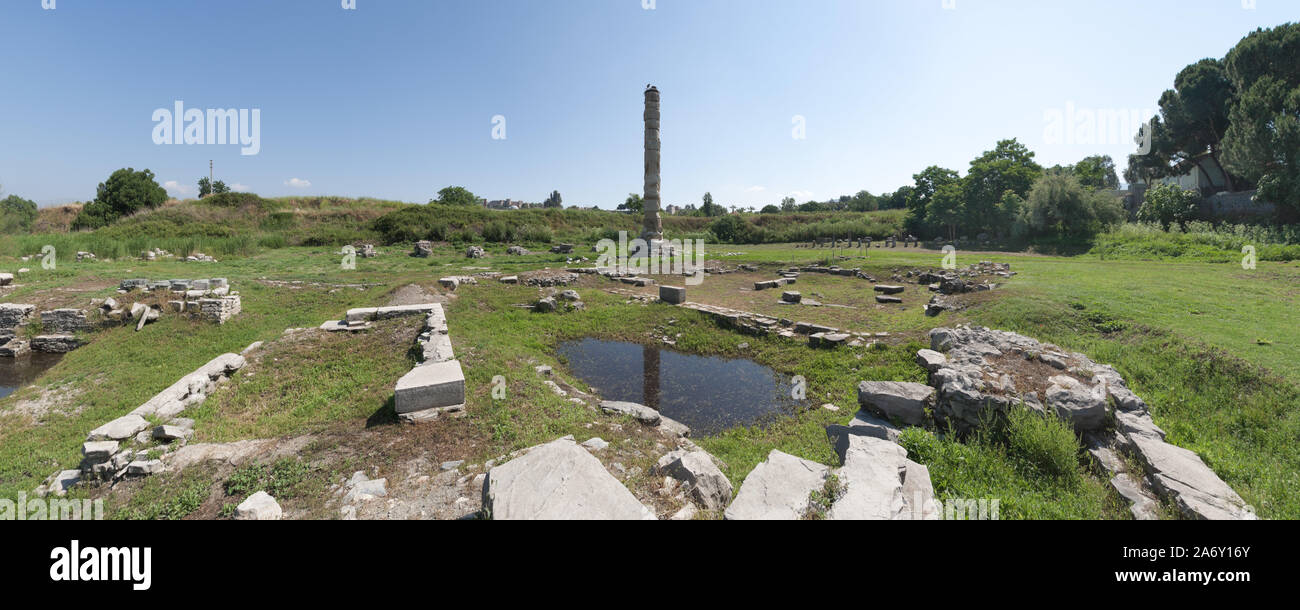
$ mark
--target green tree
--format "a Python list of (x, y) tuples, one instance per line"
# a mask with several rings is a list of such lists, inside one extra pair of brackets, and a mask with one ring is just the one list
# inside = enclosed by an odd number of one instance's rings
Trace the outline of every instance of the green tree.
[(212, 190), (213, 194), (221, 194), (225, 193), (230, 192), (229, 187), (222, 181), (218, 180), (212, 184)]
[(913, 176), (916, 185), (908, 192), (907, 205), (908, 212), (905, 222), (905, 228), (914, 234), (921, 234), (933, 231), (936, 227), (936, 223), (928, 217), (928, 206), (940, 188), (948, 184), (961, 184), (960, 175), (955, 171), (937, 166), (931, 166)]
[(0, 201), (0, 233), (9, 234), (29, 231), (38, 214), (37, 203), (22, 198), (16, 195), (10, 195), (4, 199)]
[(1137, 214), (1138, 221), (1147, 222), (1159, 222), (1166, 230), (1173, 224), (1183, 225), (1196, 217), (1200, 198), (1197, 192), (1183, 189), (1175, 185), (1167, 184), (1159, 184), (1146, 191), (1143, 203)]
[(765, 206), (761, 209), (760, 213), (765, 214), (777, 214), (781, 212), (781, 208), (776, 205), (769, 204)]
[(726, 211), (722, 206), (715, 204), (711, 193), (706, 192), (703, 197), (702, 205), (700, 209), (700, 215), (707, 217), (715, 217), (720, 216), (726, 213)]
[(449, 186), (438, 191), (437, 203), (446, 205), (465, 206), (471, 206), (480, 205), (480, 199), (469, 190), (459, 186)]
[(639, 214), (644, 212), (644, 203), (642, 195), (634, 193), (630, 193), (624, 203), (617, 207), (620, 210), (629, 210), (635, 213)]
[(1240, 96), (1229, 113), (1229, 125), (1223, 137), (1224, 160), (1228, 168), (1257, 183), (1259, 197), (1278, 206), (1279, 219), (1286, 223), (1300, 221), (1300, 24), (1293, 23), (1266, 30), (1260, 29), (1248, 35), (1230, 51), (1224, 61), (1226, 75)]
[(1032, 234), (1043, 236), (1073, 239), (1089, 238), (1104, 229), (1122, 221), (1124, 216), (1122, 204), (1118, 197), (1102, 192), (1088, 190), (1081, 185), (1076, 177), (1067, 173), (1049, 172), (1039, 179), (1030, 190), (1022, 212), (1022, 220)]
[(796, 199), (792, 197), (784, 197), (781, 202), (780, 207), (781, 211), (785, 213), (790, 213), (796, 211), (797, 205)]
[(879, 203), (877, 197), (865, 190), (861, 190), (851, 197), (848, 203), (848, 210), (859, 212), (873, 211), (879, 209)]
[(154, 174), (148, 169), (137, 172), (132, 167), (115, 171), (108, 180), (98, 186), (95, 200), (85, 205), (72, 224), (73, 229), (91, 229), (107, 225), (123, 217), (144, 209), (152, 209), (161, 206), (167, 199), (166, 191), (155, 181)]
[(1093, 155), (1085, 158), (1069, 168), (1070, 172), (1079, 180), (1081, 185), (1092, 190), (1117, 190), (1119, 186), (1119, 180), (1113, 159), (1108, 155)]
[(949, 239), (956, 240), (957, 226), (967, 214), (963, 185), (958, 182), (946, 182), (939, 186), (927, 206), (927, 218), (932, 223), (945, 228)]
[(811, 201), (798, 205), (797, 210), (801, 212), (821, 212), (828, 211), (828, 206), (821, 202)]
[(213, 193), (213, 186), (209, 177), (201, 177), (198, 181), (198, 197), (201, 198), (205, 197)]
[(970, 170), (964, 180), (965, 200), (964, 214), (958, 221), (969, 231), (998, 230), (1006, 226), (1010, 219), (998, 217), (998, 205), (1008, 190), (1024, 197), (1043, 172), (1043, 168), (1034, 161), (1035, 154), (1015, 139), (999, 141), (993, 150), (987, 151), (971, 162)]
[(719, 218), (710, 224), (709, 229), (717, 238), (720, 242), (727, 243), (739, 243), (739, 239), (747, 227), (747, 223), (743, 219), (736, 215), (727, 215)]

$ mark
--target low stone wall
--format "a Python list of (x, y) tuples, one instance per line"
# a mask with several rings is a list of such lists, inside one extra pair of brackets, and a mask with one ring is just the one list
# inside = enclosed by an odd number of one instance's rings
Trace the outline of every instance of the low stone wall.
[(91, 480), (115, 481), (124, 477), (146, 476), (166, 471), (166, 465), (159, 457), (184, 445), (192, 434), (194, 421), (177, 417), (185, 410), (203, 402), (219, 383), (229, 378), (246, 364), (244, 356), (228, 353), (215, 358), (179, 380), (127, 414), (100, 426), (89, 433), (82, 448), (83, 460), (77, 469), (63, 470), (52, 475), (34, 492), (41, 496), (52, 494), (61, 496), (78, 483)]
[[(940, 427), (951, 426), (959, 432), (971, 430), (1020, 406), (1070, 422), (1084, 439), (1092, 456), (1110, 478), (1114, 489), (1132, 503), (1135, 517), (1156, 518), (1152, 494), (1168, 498), (1186, 517), (1198, 519), (1255, 519), (1243, 500), (1193, 452), (1165, 443), (1165, 433), (1154, 424), (1147, 404), (1130, 389), (1114, 367), (1094, 362), (1081, 353), (1071, 352), (1015, 333), (978, 327), (934, 328), (930, 334), (932, 349), (918, 352), (917, 361), (929, 370), (929, 385), (933, 387), (933, 418)], [(1132, 472), (1116, 453), (1129, 453), (1143, 466), (1143, 472)], [(918, 415), (920, 402), (912, 401), (907, 408)], [(888, 411), (890, 407), (880, 404), (875, 407)], [(875, 399), (862, 397), (869, 405)]]

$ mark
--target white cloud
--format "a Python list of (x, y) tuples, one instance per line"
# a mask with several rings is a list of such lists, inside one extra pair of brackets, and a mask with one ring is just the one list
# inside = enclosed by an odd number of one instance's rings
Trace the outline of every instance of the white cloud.
[(285, 181), (285, 185), (296, 188), (308, 188), (311, 186), (311, 182), (308, 180), (300, 179), (295, 177)]
[(794, 198), (802, 203), (813, 199), (814, 193), (810, 191), (800, 191), (792, 191), (783, 196)]
[(196, 187), (183, 185), (176, 181), (172, 180), (173, 181), (166, 181), (163, 185), (164, 189), (171, 195), (176, 196), (186, 196), (194, 194), (196, 191)]
[(241, 192), (245, 192), (249, 191), (249, 186), (239, 183), (235, 183), (229, 186), (232, 191)]
[(748, 188), (746, 190), (747, 193), (757, 193), (766, 191), (766, 187), (760, 185), (756, 185)]

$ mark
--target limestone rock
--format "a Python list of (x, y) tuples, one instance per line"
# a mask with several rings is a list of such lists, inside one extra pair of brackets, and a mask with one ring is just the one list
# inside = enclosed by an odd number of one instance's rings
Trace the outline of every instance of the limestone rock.
[(271, 495), (264, 491), (259, 491), (249, 497), (236, 508), (235, 520), (280, 520), (282, 516), (282, 510), (277, 501)]
[(140, 415), (128, 414), (105, 424), (90, 432), (86, 441), (103, 441), (108, 440), (119, 441), (131, 438), (148, 428), (151, 424)]
[(811, 493), (823, 487), (829, 474), (829, 467), (772, 449), (765, 461), (756, 466), (744, 480), (735, 499), (726, 510), (724, 516), (728, 520), (796, 520), (802, 518), (807, 511)]
[(880, 381), (862, 381), (858, 387), (858, 401), (863, 408), (887, 419), (899, 421), (907, 425), (918, 426), (925, 422), (925, 409), (931, 405), (935, 392), (934, 388), (923, 384), (904, 382)]
[(827, 516), (830, 520), (893, 520), (902, 518), (906, 507), (903, 497), (903, 472), (906, 466), (906, 451), (895, 443), (868, 436), (849, 436), (848, 444), (843, 467), (837, 472), (844, 492), (833, 504)]
[(659, 425), (662, 418), (658, 412), (646, 406), (635, 403), (620, 401), (607, 401), (600, 402), (600, 407), (604, 412), (613, 414), (630, 416), (647, 425), (654, 426)]
[(733, 493), (732, 485), (708, 453), (702, 450), (687, 451), (678, 450), (662, 456), (655, 467), (655, 473), (669, 476), (686, 485), (692, 498), (702, 507), (707, 510), (723, 510), (731, 500)]
[(654, 520), (654, 513), (640, 502), (635, 496), (604, 468), (600, 461), (568, 437), (529, 449), (522, 455), (489, 471), (483, 485), (483, 507), (494, 520)]

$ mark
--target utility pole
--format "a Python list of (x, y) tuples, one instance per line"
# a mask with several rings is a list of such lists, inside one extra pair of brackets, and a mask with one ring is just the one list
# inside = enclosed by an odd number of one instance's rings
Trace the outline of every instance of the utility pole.
[[(213, 165), (213, 160), (210, 159), (210, 163), (209, 188), (212, 189), (213, 187), (213, 180), (214, 176)], [(209, 194), (214, 194), (211, 190)]]

